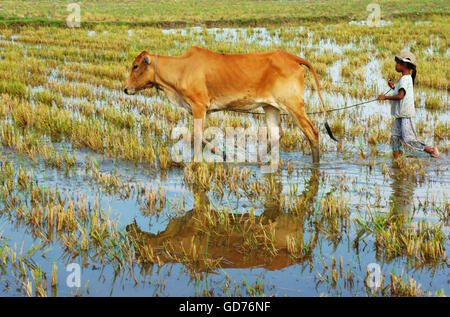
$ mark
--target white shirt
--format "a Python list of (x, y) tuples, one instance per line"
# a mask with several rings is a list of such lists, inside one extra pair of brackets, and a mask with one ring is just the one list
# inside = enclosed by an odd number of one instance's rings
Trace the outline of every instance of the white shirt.
[(398, 94), (399, 90), (403, 88), (405, 92), (403, 99), (399, 100), (392, 100), (391, 107), (391, 115), (397, 118), (409, 117), (414, 117), (415, 113), (414, 100), (413, 86), (412, 75), (403, 75), (397, 83), (394, 88), (393, 96), (394, 95)]

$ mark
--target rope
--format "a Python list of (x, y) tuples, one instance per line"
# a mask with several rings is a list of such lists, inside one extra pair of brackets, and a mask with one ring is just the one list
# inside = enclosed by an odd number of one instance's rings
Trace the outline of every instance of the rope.
[[(341, 108), (337, 108), (329, 110), (327, 110), (327, 112), (331, 112), (341, 110), (359, 106), (362, 105), (372, 102), (376, 101), (379, 99), (377, 98), (371, 100), (360, 103), (354, 105), (346, 106)], [(231, 111), (237, 112), (250, 114), (257, 115), (264, 115), (264, 113), (258, 112), (254, 112), (242, 110), (233, 110)], [(323, 113), (323, 111), (319, 111), (317, 112), (310, 112), (306, 114), (316, 114)], [(284, 113), (279, 114), (282, 116), (286, 116), (290, 114)], [(392, 88), (389, 89), (389, 90), (384, 93), (385, 96)]]

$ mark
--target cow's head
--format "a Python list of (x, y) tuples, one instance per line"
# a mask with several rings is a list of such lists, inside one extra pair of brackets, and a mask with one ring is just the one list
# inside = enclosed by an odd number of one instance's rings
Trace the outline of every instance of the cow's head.
[(136, 57), (132, 64), (131, 72), (128, 80), (127, 85), (124, 91), (126, 94), (133, 95), (138, 91), (147, 88), (152, 88), (154, 85), (154, 56), (150, 54), (144, 51)]

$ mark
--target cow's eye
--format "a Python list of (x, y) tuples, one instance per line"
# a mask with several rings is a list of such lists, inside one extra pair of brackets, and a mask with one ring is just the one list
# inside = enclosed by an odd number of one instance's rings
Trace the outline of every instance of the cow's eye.
[(138, 67), (138, 65), (134, 65), (133, 68), (133, 69), (137, 69)]

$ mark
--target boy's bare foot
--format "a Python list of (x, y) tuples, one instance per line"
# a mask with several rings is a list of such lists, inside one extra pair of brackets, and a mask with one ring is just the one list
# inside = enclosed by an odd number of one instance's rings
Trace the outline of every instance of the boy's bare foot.
[(438, 147), (434, 147), (426, 146), (424, 147), (424, 151), (425, 151), (431, 155), (431, 156), (436, 158), (440, 156), (440, 154), (437, 148)]
[(437, 147), (434, 147), (431, 152), (429, 152), (432, 157), (438, 158), (440, 155), (440, 154)]

